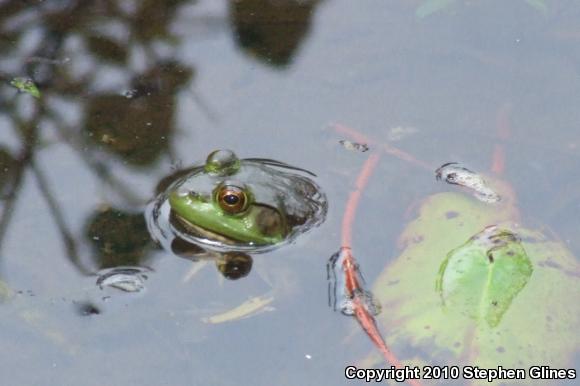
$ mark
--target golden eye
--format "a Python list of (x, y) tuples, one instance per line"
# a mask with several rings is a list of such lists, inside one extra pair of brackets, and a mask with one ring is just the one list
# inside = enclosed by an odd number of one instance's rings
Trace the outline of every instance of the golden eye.
[(217, 195), (217, 200), (220, 207), (225, 211), (231, 214), (236, 214), (244, 211), (247, 207), (248, 199), (246, 194), (242, 188), (232, 185), (225, 185), (218, 188)]

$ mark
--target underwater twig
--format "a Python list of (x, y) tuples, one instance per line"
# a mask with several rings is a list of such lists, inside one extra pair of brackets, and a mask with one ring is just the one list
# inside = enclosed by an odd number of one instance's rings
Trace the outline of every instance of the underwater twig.
[(9, 192), (7, 193), (3, 203), (3, 208), (0, 220), (0, 250), (3, 243), (3, 240), (12, 217), (18, 196), (17, 194), (21, 187), (25, 170), (28, 165), (31, 153), (31, 149), (26, 145), (18, 158), (17, 168), (15, 169), (14, 181)]
[[(0, 250), (5, 235), (12, 217), (18, 196), (17, 194), (21, 187), (25, 170), (29, 165), (35, 148), (37, 144), (38, 123), (43, 112), (43, 108), (36, 101), (34, 107), (34, 111), (29, 122), (24, 121), (16, 116), (12, 116), (14, 123), (13, 127), (17, 136), (21, 137), (23, 145), (19, 155), (16, 159), (17, 160), (15, 173), (13, 183), (9, 191), (5, 196), (2, 214), (0, 220)], [(5, 103), (9, 111), (14, 111), (14, 99)]]

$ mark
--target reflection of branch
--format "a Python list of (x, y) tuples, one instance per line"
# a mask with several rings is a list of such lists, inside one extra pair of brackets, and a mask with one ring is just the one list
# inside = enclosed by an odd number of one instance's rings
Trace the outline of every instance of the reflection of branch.
[(13, 183), (10, 190), (7, 194), (4, 203), (2, 213), (0, 219), (0, 250), (10, 221), (12, 216), (18, 195), (17, 193), (21, 186), (25, 169), (28, 165), (31, 153), (31, 150), (27, 145), (22, 151), (20, 156), (18, 157), (18, 161), (14, 177)]
[(60, 139), (71, 145), (69, 146), (76, 151), (82, 161), (103, 181), (117, 192), (124, 199), (128, 202), (140, 205), (147, 201), (140, 197), (125, 184), (110, 173), (107, 167), (102, 163), (96, 160), (92, 157), (92, 153), (78, 138), (78, 134), (67, 126), (65, 122), (53, 112), (47, 113), (55, 122), (60, 131), (59, 135)]
[[(17, 159), (13, 183), (5, 199), (1, 218), (0, 219), (0, 249), (9, 224), (16, 204), (17, 194), (21, 187), (24, 173), (30, 162), (33, 151), (37, 143), (37, 126), (43, 111), (36, 102), (34, 108), (34, 112), (28, 122), (22, 120), (17, 117), (12, 117), (14, 122), (15, 134), (21, 138), (24, 145)], [(15, 111), (14, 99), (6, 102), (7, 111)]]
[(204, 99), (200, 93), (193, 89), (190, 90), (192, 99), (197, 105), (202, 112), (208, 119), (212, 123), (217, 123), (218, 119), (217, 114), (212, 110), (208, 104)]
[(31, 158), (30, 163), (31, 169), (36, 178), (39, 189), (47, 204), (55, 220), (57, 226), (62, 236), (64, 245), (69, 259), (83, 274), (91, 274), (91, 272), (82, 266), (78, 253), (75, 241), (68, 229), (66, 225), (59, 206), (49, 189), (48, 183), (36, 164)]

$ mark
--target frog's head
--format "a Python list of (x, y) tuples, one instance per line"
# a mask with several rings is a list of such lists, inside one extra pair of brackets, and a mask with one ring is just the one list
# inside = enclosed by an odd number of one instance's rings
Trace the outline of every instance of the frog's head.
[[(295, 227), (307, 223), (311, 217), (321, 213), (320, 206), (326, 211), (326, 203), (316, 184), (308, 178), (297, 173), (298, 169), (271, 160), (251, 159), (240, 160), (230, 150), (217, 150), (209, 155), (204, 166), (197, 168), (170, 187), (168, 197), (173, 219), (179, 226), (179, 231), (211, 245), (220, 247), (224, 245), (264, 246), (277, 244), (287, 239), (295, 231)], [(289, 168), (295, 172), (282, 171), (281, 168)], [(321, 198), (321, 202), (316, 202), (315, 198)]]

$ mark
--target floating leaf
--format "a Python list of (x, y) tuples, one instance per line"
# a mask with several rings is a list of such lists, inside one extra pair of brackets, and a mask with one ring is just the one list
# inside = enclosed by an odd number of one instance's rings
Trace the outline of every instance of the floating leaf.
[(457, 0), (427, 0), (422, 3), (416, 10), (416, 17), (421, 18), (421, 19), (431, 15), (432, 14), (440, 11), (446, 8), (455, 2)]
[(526, 285), (533, 271), (530, 261), (518, 238), (514, 233), (491, 226), (471, 238), (463, 245), (451, 251), (441, 265), (436, 282), (436, 289), (440, 294), (446, 308), (455, 310), (470, 316), (474, 319), (486, 321), (489, 326), (493, 327), (497, 326), (517, 295)]
[[(518, 214), (513, 202), (513, 193), (487, 177), (494, 190), (502, 194), (502, 202), (491, 206), (459, 193), (441, 193), (427, 198), (421, 206), (418, 217), (407, 225), (400, 239), (401, 254), (378, 278), (373, 291), (384, 311), (377, 319), (393, 352), (413, 354), (401, 358), (404, 364), (475, 365), (485, 368), (525, 368), (533, 365), (544, 364), (554, 367), (567, 367), (580, 346), (580, 336), (577, 332), (580, 325), (580, 264), (562, 243), (548, 238), (540, 232), (516, 226)], [(500, 299), (506, 304), (504, 311), (494, 314), (459, 302), (469, 300), (469, 295), (457, 295), (464, 288), (474, 293), (467, 284), (454, 280), (446, 270), (459, 267), (458, 251), (471, 237), (491, 224), (496, 224), (502, 233), (519, 235), (519, 242), (506, 242), (505, 248), (512, 248), (522, 262), (509, 269), (524, 272), (515, 280), (521, 284), (513, 284), (512, 294)], [(501, 292), (501, 287), (491, 283), (495, 288), (487, 294)], [(524, 255), (528, 258), (533, 271), (530, 276)], [(492, 249), (492, 258), (500, 260)], [(489, 260), (487, 246), (484, 255)]]
[(16, 77), (9, 83), (14, 87), (18, 89), (21, 92), (27, 93), (31, 95), (36, 98), (40, 98), (40, 92), (35, 84), (32, 79), (26, 78)]

